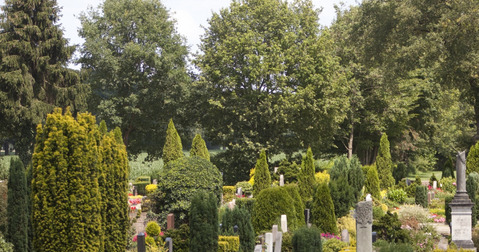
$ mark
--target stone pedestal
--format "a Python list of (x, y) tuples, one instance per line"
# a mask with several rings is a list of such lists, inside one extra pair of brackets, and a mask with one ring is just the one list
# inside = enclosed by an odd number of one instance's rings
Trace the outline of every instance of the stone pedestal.
[(357, 247), (356, 252), (371, 252), (373, 248), (372, 245), (372, 223), (373, 217), (372, 212), (372, 201), (362, 201), (357, 204), (355, 216), (356, 220), (356, 235)]

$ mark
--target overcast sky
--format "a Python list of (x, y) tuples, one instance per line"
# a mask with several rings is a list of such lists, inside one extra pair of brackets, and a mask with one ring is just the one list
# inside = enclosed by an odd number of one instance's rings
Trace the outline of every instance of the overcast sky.
[[(207, 26), (207, 21), (211, 16), (212, 12), (218, 12), (221, 8), (225, 8), (229, 6), (230, 0), (164, 0), (160, 1), (169, 9), (172, 15), (177, 21), (178, 32), (185, 37), (192, 52), (196, 52), (197, 46), (200, 42), (200, 37), (203, 33), (201, 26)], [(89, 6), (96, 8), (104, 0), (57, 0), (58, 5), (62, 7), (60, 23), (64, 30), (66, 38), (70, 39), (70, 44), (80, 44), (84, 41), (78, 35), (78, 29), (80, 25), (78, 18), (80, 13), (86, 11)], [(320, 15), (320, 23), (325, 26), (329, 26), (335, 17), (334, 5), (342, 2), (347, 6), (357, 4), (355, 0), (314, 0), (312, 1), (316, 8), (324, 9)], [(0, 5), (4, 5), (4, 0), (0, 0)]]

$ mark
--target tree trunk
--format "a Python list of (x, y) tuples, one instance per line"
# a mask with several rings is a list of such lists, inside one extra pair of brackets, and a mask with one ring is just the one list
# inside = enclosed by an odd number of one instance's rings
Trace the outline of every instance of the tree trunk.
[(354, 122), (351, 126), (350, 134), (348, 144), (348, 148), (347, 146), (348, 152), (348, 159), (351, 159), (352, 158), (353, 150), (353, 146), (354, 130)]

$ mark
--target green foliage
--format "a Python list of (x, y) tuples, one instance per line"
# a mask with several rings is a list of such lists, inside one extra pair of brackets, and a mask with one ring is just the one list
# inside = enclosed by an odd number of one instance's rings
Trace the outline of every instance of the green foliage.
[(14, 252), (13, 248), (13, 244), (10, 243), (5, 241), (2, 234), (0, 232), (0, 251), (5, 252)]
[(450, 224), (451, 222), (451, 207), (449, 205), (453, 199), (453, 196), (447, 196), (445, 199), (445, 206), (444, 204), (445, 210), (445, 223)]
[(223, 202), (225, 203), (229, 202), (235, 198), (235, 187), (233, 186), (223, 186), (223, 191), (222, 189), (223, 195)]
[(407, 197), (407, 193), (403, 190), (401, 189), (391, 189), (393, 190), (389, 190), (387, 194), (387, 198), (392, 201), (401, 204), (403, 204)]
[[(223, 214), (221, 218), (221, 224), (220, 235), (238, 235), (239, 237), (239, 247), (241, 251), (250, 251), (254, 250), (255, 242), (255, 233), (251, 221), (251, 214), (245, 209), (237, 207), (232, 210), (227, 208)], [(238, 233), (236, 234), (234, 232), (234, 225), (238, 226)]]
[(373, 221), (373, 225), (372, 229), (377, 232), (378, 239), (382, 239), (391, 242), (408, 242), (408, 235), (406, 230), (401, 229), (401, 222), (399, 221), (397, 213), (392, 214), (391, 212), (387, 211), (387, 213), (379, 219)]
[(394, 167), (393, 172), (393, 174), (392, 174), (395, 180), (396, 184), (398, 183), (404, 178), (408, 175), (408, 168), (406, 164), (402, 162), (400, 162)]
[(416, 186), (415, 199), (415, 204), (420, 205), (425, 208), (427, 208), (428, 204), (427, 197), (427, 187), (423, 186)]
[(146, 236), (148, 237), (145, 237), (145, 244), (150, 247), (155, 247), (153, 248), (157, 247), (156, 243), (154, 238), (150, 236)]
[(442, 185), (441, 189), (445, 192), (447, 192), (455, 194), (457, 187), (453, 184), (457, 181), (453, 178), (449, 177), (444, 177), (443, 179), (442, 177), (439, 184)]
[(7, 225), (7, 215), (8, 195), (8, 188), (7, 181), (5, 180), (1, 182), (0, 183), (0, 229), (0, 233), (6, 233)]
[(279, 222), (280, 218), (283, 214), (287, 215), (288, 228), (293, 230), (298, 227), (297, 222), (296, 215), (296, 211), (294, 207), (294, 202), (287, 190), (282, 187), (275, 187), (262, 190), (259, 194), (255, 196), (256, 199), (254, 203), (252, 222), (255, 231), (257, 232), (270, 229), (272, 225)]
[(161, 228), (160, 227), (156, 221), (151, 221), (147, 223), (145, 231), (150, 236), (159, 236), (160, 232), (161, 232)]
[(284, 186), (284, 187), (287, 191), (293, 200), (293, 204), (295, 209), (297, 224), (298, 222), (298, 226), (301, 226), (303, 222), (304, 224), (305, 222), (304, 209), (305, 208), (299, 192), (298, 186), (294, 184)]
[(253, 191), (253, 195), (259, 195), (259, 194), (262, 190), (270, 187), (271, 185), (271, 178), (266, 157), (266, 154), (264, 150), (262, 150), (259, 158), (257, 161), (255, 168), (254, 180)]
[(330, 180), (329, 187), (331, 198), (333, 202), (335, 215), (338, 219), (348, 214), (350, 209), (356, 202), (355, 196), (352, 188), (348, 182), (347, 177), (342, 177), (335, 180)]
[(321, 252), (322, 250), (321, 230), (314, 226), (310, 227), (311, 228), (304, 226), (295, 231), (292, 239), (293, 251), (296, 252)]
[(326, 252), (339, 252), (344, 248), (348, 246), (348, 244), (347, 243), (337, 239), (333, 238), (332, 238), (324, 241), (323, 246), (323, 251)]
[(435, 175), (433, 174), (435, 173), (433, 173), (429, 180), (429, 185), (432, 186), (433, 186), (433, 181), (439, 182), (438, 181)]
[(279, 164), (277, 173), (283, 175), (285, 184), (288, 183), (294, 183), (298, 181), (298, 177), (301, 171), (299, 166), (295, 163), (297, 162), (290, 163), (287, 159), (283, 159)]
[(218, 247), (218, 221), (217, 198), (215, 194), (211, 193), (207, 193), (203, 191), (200, 191), (194, 195), (191, 201), (191, 207), (189, 213), (190, 239), (190, 252), (196, 251), (200, 252), (207, 251), (216, 251)]
[(80, 15), (81, 27), (79, 31), (80, 36), (85, 39), (80, 51), (81, 55), (79, 61), (88, 74), (84, 77), (92, 89), (92, 96), (89, 102), (90, 108), (100, 120), (105, 120), (107, 124), (121, 129), (124, 141), (129, 153), (135, 155), (146, 151), (149, 155), (149, 159), (161, 157), (161, 150), (165, 143), (165, 131), (167, 127), (169, 118), (178, 118), (178, 122), (186, 122), (180, 109), (186, 93), (185, 86), (190, 80), (186, 70), (186, 58), (188, 51), (176, 29), (175, 23), (166, 7), (158, 0), (147, 1), (143, 0), (134, 2), (127, 0), (106, 0), (97, 8), (93, 8)]
[(210, 155), (205, 142), (202, 138), (200, 134), (196, 134), (194, 138), (193, 139), (192, 145), (190, 151), (190, 156), (198, 156), (204, 158), (209, 161), (210, 161)]
[[(383, 240), (379, 240), (375, 245), (381, 252), (385, 251), (386, 252), (413, 252), (414, 250), (412, 246), (408, 244), (402, 243), (393, 243), (395, 242), (389, 243)], [(379, 241), (383, 241), (385, 243), (383, 243)]]
[(173, 161), (179, 159), (183, 157), (183, 150), (181, 140), (179, 136), (178, 132), (177, 132), (172, 119), (171, 118), (166, 132), (166, 136), (165, 145), (164, 143), (162, 158), (165, 165), (166, 165), (171, 161)]
[(371, 196), (377, 199), (380, 199), (380, 190), (378, 173), (375, 165), (368, 167), (367, 172), (365, 184), (365, 194), (371, 194)]
[(237, 208), (246, 210), (251, 216), (254, 216), (254, 202), (257, 200), (254, 198), (240, 198), (236, 199), (236, 206)]
[(255, 160), (257, 160), (257, 151), (249, 146), (243, 146), (235, 145), (222, 152), (217, 154), (211, 157), (211, 162), (217, 166), (219, 170), (223, 173), (224, 185), (233, 185), (240, 181), (246, 181), (250, 179), (249, 175), (251, 170), (255, 165)]
[(47, 114), (52, 112), (55, 107), (64, 107), (70, 106), (73, 111), (77, 112), (85, 109), (88, 86), (81, 83), (77, 72), (66, 67), (68, 63), (72, 58), (76, 46), (68, 46), (68, 40), (63, 37), (63, 32), (58, 22), (61, 15), (56, 1), (9, 0), (2, 2), (2, 11), (0, 19), (0, 79), (0, 122), (2, 139), (9, 139), (15, 141), (15, 149), (24, 164), (30, 163), (35, 135), (36, 126), (44, 121)]
[(240, 247), (240, 238), (237, 236), (219, 236), (218, 239), (218, 243), (222, 242), (226, 242), (228, 245), (226, 250), (222, 250), (220, 251), (229, 252), (235, 252), (239, 251)]
[(6, 165), (7, 161), (7, 157), (1, 157), (0, 155), (0, 180), (6, 180), (8, 178), (8, 174), (9, 166)]
[(236, 183), (235, 187), (235, 191), (239, 188), (241, 187), (242, 189), (243, 194), (247, 196), (251, 195), (253, 191), (253, 186), (247, 181), (241, 181), (237, 183)]
[(190, 243), (189, 240), (190, 235), (189, 237), (190, 230), (188, 224), (181, 224), (178, 228), (167, 230), (164, 233), (164, 237), (171, 237), (173, 241), (173, 245), (174, 249), (175, 252), (188, 252)]
[(455, 165), (453, 164), (452, 157), (448, 157), (444, 165), (442, 173), (442, 178), (450, 177), (455, 178), (454, 172), (455, 170)]
[(313, 195), (315, 184), (315, 179), (314, 175), (315, 175), (314, 161), (312, 151), (310, 147), (309, 147), (306, 155), (303, 159), (301, 165), (301, 169), (298, 178), (298, 186), (301, 197), (303, 202), (307, 201), (311, 199)]
[(147, 158), (148, 154), (146, 153), (142, 153), (136, 156), (134, 156), (130, 157), (129, 165), (130, 167), (130, 174), (129, 179), (134, 181), (137, 177), (142, 176), (148, 176), (152, 178), (157, 178), (156, 176), (160, 173), (163, 167), (163, 163), (162, 159), (156, 160), (148, 160)]
[(470, 200), (471, 200), (474, 205), (473, 204), (472, 211), (472, 227), (474, 227), (477, 222), (477, 212), (478, 210), (476, 206), (477, 206), (476, 197), (478, 189), (478, 184), (476, 179), (479, 175), (477, 172), (472, 172), (467, 176), (466, 185), (466, 190)]
[(136, 181), (132, 183), (133, 187), (134, 185), (137, 190), (137, 193), (140, 195), (147, 195), (146, 188), (146, 186), (150, 184), (150, 182), (146, 182)]
[(329, 188), (326, 184), (319, 184), (317, 188), (313, 197), (313, 204), (311, 210), (311, 223), (316, 226), (324, 233), (329, 233), (338, 234), (336, 223), (335, 211)]
[(378, 155), (376, 158), (376, 165), (378, 173), (380, 184), (380, 188), (383, 190), (388, 188), (394, 185), (394, 179), (392, 176), (392, 165), (393, 167), (392, 160), (390, 150), (390, 145), (387, 134), (383, 133), (381, 137)]
[(477, 142), (477, 143), (471, 146), (468, 154), (466, 160), (466, 174), (468, 174), (474, 172), (478, 172), (479, 174), (479, 142)]
[(163, 227), (166, 222), (166, 216), (170, 213), (175, 213), (175, 223), (182, 224), (188, 222), (188, 213), (192, 196), (199, 191), (213, 192), (217, 199), (217, 203), (221, 202), (222, 182), (221, 174), (217, 168), (210, 162), (202, 158), (196, 157), (185, 157), (178, 160), (168, 163), (165, 167), (163, 172), (159, 174), (158, 185), (158, 191), (152, 195), (153, 212), (159, 214), (159, 222)]
[(229, 243), (226, 241), (218, 241), (218, 252), (227, 252), (229, 249)]
[(15, 252), (24, 252), (28, 251), (28, 218), (29, 220), (28, 212), (28, 197), (26, 175), (23, 163), (18, 159), (11, 158), (10, 165), (8, 183), (8, 192), (7, 215), (7, 224), (8, 222), (7, 231), (5, 237), (8, 242), (12, 243)]

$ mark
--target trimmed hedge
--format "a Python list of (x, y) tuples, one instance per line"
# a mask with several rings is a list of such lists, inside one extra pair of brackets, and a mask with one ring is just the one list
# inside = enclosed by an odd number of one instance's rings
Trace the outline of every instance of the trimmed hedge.
[(194, 252), (215, 251), (218, 247), (218, 241), (216, 237), (218, 236), (218, 228), (219, 224), (218, 221), (217, 198), (213, 193), (209, 193), (202, 191), (200, 191), (194, 195), (191, 201), (191, 205), (189, 215), (190, 237), (190, 252)]
[[(227, 208), (223, 214), (221, 220), (221, 226), (220, 235), (226, 236), (231, 235), (238, 235), (239, 237), (241, 251), (253, 251), (255, 244), (255, 234), (252, 225), (251, 220), (251, 216), (246, 209), (237, 208), (237, 207), (232, 210)], [(237, 233), (234, 233), (234, 228), (235, 224), (238, 228)]]
[(147, 194), (146, 187), (147, 185), (151, 184), (151, 177), (147, 176), (141, 176), (136, 178), (134, 183), (131, 184), (137, 189), (137, 193), (140, 195), (145, 195)]
[(284, 187), (275, 187), (264, 189), (256, 196), (256, 200), (254, 203), (254, 213), (252, 221), (253, 226), (256, 233), (265, 230), (271, 229), (272, 225), (277, 224), (283, 214), (287, 215), (288, 228), (293, 230), (297, 227), (296, 211), (293, 202), (295, 202)]
[(304, 226), (299, 229), (295, 231), (292, 239), (293, 251), (296, 252), (321, 252), (322, 250), (321, 231), (317, 227), (313, 226), (310, 228)]
[[(235, 252), (239, 251), (240, 245), (240, 240), (239, 236), (219, 236), (218, 238), (218, 251), (231, 252)], [(221, 246), (219, 244), (225, 242), (228, 244), (228, 245), (226, 250), (220, 250)]]
[(229, 243), (226, 241), (218, 241), (218, 252), (225, 252), (229, 251)]
[(235, 186), (223, 186), (223, 203), (225, 203), (229, 202), (234, 199), (235, 195)]

